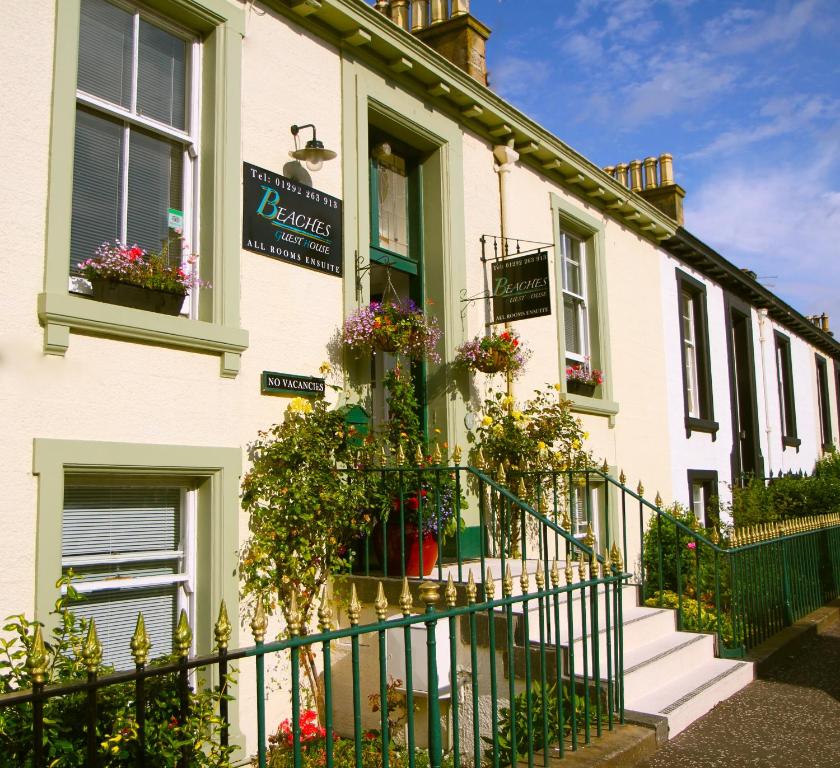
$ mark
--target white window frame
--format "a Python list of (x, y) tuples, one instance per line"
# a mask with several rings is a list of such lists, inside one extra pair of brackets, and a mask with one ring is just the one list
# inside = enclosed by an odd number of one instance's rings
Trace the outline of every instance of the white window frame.
[[(131, 89), (131, 105), (128, 109), (86, 92), (76, 86), (76, 104), (120, 121), (123, 126), (122, 147), (121, 209), (120, 213), (121, 227), (117, 239), (127, 244), (128, 175), (131, 126), (140, 127), (169, 140), (183, 143), (182, 183), (183, 195), (183, 241), (191, 246), (199, 242), (199, 208), (197, 196), (200, 185), (200, 135), (201, 43), (195, 35), (163, 18), (122, 0), (105, 0), (133, 16), (133, 46)], [(141, 19), (184, 40), (188, 47), (185, 81), (189, 84), (186, 96), (185, 131), (136, 112), (140, 23)], [(181, 312), (193, 319), (198, 317), (198, 291), (190, 291)], [(69, 288), (71, 292), (89, 294), (93, 291), (88, 280), (69, 274)], [(197, 261), (192, 268), (197, 275), (199, 265)]]
[[(563, 309), (565, 313), (565, 304), (568, 297), (575, 307), (580, 333), (581, 353), (573, 352), (566, 347), (566, 357), (568, 361), (585, 364), (590, 356), (587, 294), (589, 289), (587, 264), (586, 241), (561, 229), (560, 238), (560, 255), (562, 262), (561, 269), (563, 282), (562, 289), (564, 305)], [(579, 294), (568, 289), (568, 267), (570, 263), (578, 267), (580, 287), (583, 293)], [(570, 244), (573, 242), (577, 243), (579, 256), (577, 262), (572, 258)]]
[(680, 320), (683, 325), (684, 333), (684, 377), (686, 392), (688, 415), (693, 418), (700, 418), (701, 414), (699, 391), (699, 364), (697, 344), (696, 311), (696, 296), (686, 289), (682, 289), (680, 300)]
[[(133, 552), (113, 555), (77, 555), (61, 557), (61, 569), (109, 565), (131, 564), (154, 561), (177, 561), (179, 565), (175, 573), (168, 575), (121, 577), (117, 579), (108, 579), (84, 581), (73, 584), (73, 588), (81, 595), (94, 595), (106, 592), (129, 592), (133, 590), (160, 587), (178, 586), (176, 613), (179, 617), (184, 610), (191, 625), (195, 615), (196, 549), (197, 491), (183, 486), (180, 490), (180, 541), (177, 549), (166, 551)], [(144, 478), (128, 478), (117, 484), (122, 487), (135, 487), (143, 485), (163, 487), (173, 487), (168, 483), (144, 482)], [(195, 653), (195, 633), (193, 633), (190, 652)], [(95, 487), (100, 483), (82, 482), (84, 486)], [(61, 594), (66, 594), (67, 588), (63, 585)], [(110, 483), (100, 485), (107, 488)]]
[[(600, 514), (599, 497), (601, 493), (606, 491), (605, 485), (601, 482), (596, 482), (590, 477), (589, 488), (589, 504), (590, 520), (586, 516), (586, 502), (585, 497), (586, 485), (573, 482), (570, 503), (570, 512), (569, 516), (571, 523), (569, 532), (576, 538), (581, 540), (585, 538), (587, 524), (591, 522), (593, 533), (598, 541), (600, 536), (599, 525)], [(578, 505), (581, 505), (581, 515), (579, 519), (576, 514)]]

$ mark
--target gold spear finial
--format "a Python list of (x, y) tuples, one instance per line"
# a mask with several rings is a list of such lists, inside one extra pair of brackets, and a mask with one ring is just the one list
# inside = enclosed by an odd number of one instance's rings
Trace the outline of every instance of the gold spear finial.
[(141, 666), (145, 665), (148, 659), (148, 654), (151, 647), (151, 642), (145, 627), (145, 622), (142, 613), (139, 612), (134, 633), (130, 642), (130, 647), (132, 656), (136, 665)]
[(607, 577), (609, 572), (610, 556), (609, 549), (605, 547), (603, 554), (603, 559), (600, 564), (600, 574), (602, 578)]
[(586, 581), (586, 564), (587, 559), (581, 551), (579, 558), (578, 569), (578, 575), (579, 581)]
[(406, 458), (404, 450), (402, 444), (399, 444), (396, 455), (396, 460), (397, 466), (403, 466), (406, 462)]
[(448, 576), (447, 585), (444, 592), (446, 603), (449, 608), (454, 608), (457, 603), (457, 591), (451, 571)]
[(571, 561), (567, 561), (565, 568), (565, 580), (567, 585), (572, 584), (573, 580), (573, 570), (572, 566)]
[(718, 532), (716, 528), (712, 528), (711, 534), (710, 535), (710, 539), (713, 544), (717, 546), (720, 544), (720, 537)]
[(260, 595), (257, 599), (254, 612), (250, 626), (254, 639), (256, 643), (261, 643), (264, 639), (268, 624), (268, 621), (264, 609), (262, 596)]
[(102, 657), (103, 650), (99, 640), (95, 625), (95, 621), (92, 617), (89, 624), (87, 635), (81, 650), (81, 655), (83, 663), (89, 674), (93, 674), (98, 670)]
[(405, 616), (410, 615), (413, 605), (413, 600), (409, 586), (408, 578), (404, 576), (402, 590), (399, 600), (400, 609)]
[(619, 482), (622, 486), (626, 485), (627, 479), (626, 475), (623, 469), (620, 471), (619, 478)]
[(358, 598), (355, 584), (351, 584), (351, 595), (347, 610), (349, 623), (352, 627), (358, 625), (361, 612), (361, 605)]
[(484, 582), (484, 588), (485, 596), (488, 601), (493, 601), (495, 596), (495, 582), (492, 571), (488, 566), (486, 572)]
[(527, 490), (522, 476), (520, 476), (518, 485), (517, 490), (517, 494), (520, 499), (524, 499), (527, 494)]
[(506, 566), (506, 570), (502, 582), (502, 593), (503, 597), (507, 597), (511, 596), (513, 587), (513, 578), (509, 562)]
[(455, 466), (460, 466), (461, 461), (462, 457), (462, 451), (459, 445), (456, 445), (452, 453), (452, 461)]
[(617, 544), (614, 542), (610, 550), (610, 555), (609, 559), (611, 565), (614, 570), (618, 570), (618, 560), (620, 556), (618, 549)]
[(220, 608), (216, 624), (214, 626), (214, 637), (216, 641), (217, 648), (222, 649), (227, 649), (230, 637), (232, 632), (232, 627), (228, 615), (224, 598), (220, 603)]
[(472, 570), (470, 570), (468, 576), (466, 591), (467, 599), (468, 604), (473, 604), (476, 602), (477, 592), (476, 584), (474, 578)]
[(382, 467), (386, 467), (388, 463), (388, 458), (385, 449), (384, 445), (380, 446), (379, 455), (379, 465)]
[(292, 592), (289, 608), (288, 619), (288, 629), (291, 636), (294, 637), (300, 635), (301, 625), (301, 614), (298, 608), (298, 603), (296, 593)]
[(418, 444), (415, 449), (414, 461), (417, 466), (422, 466), (424, 463), (424, 457), (423, 452), (419, 444)]
[(320, 607), (318, 611), (319, 629), (324, 633), (328, 632), (331, 628), (332, 624), (332, 610), (329, 599), (326, 584), (322, 590)]
[(501, 485), (504, 485), (506, 482), (506, 475), (503, 463), (500, 462), (497, 469), (496, 478), (497, 482)]
[(40, 625), (36, 625), (31, 646), (28, 654), (26, 666), (29, 671), (32, 682), (38, 685), (43, 685), (46, 680), (46, 676), (48, 660), (46, 649), (43, 639), (42, 630)]
[(606, 458), (605, 458), (602, 463), (601, 470), (604, 475), (608, 475), (609, 473), (609, 465)]
[(557, 559), (553, 558), (550, 574), (550, 579), (552, 588), (556, 588), (559, 586), (560, 576), (559, 568)]
[(654, 502), (656, 507), (661, 508), (663, 503), (663, 500), (659, 492), (657, 491)]
[(442, 456), (440, 448), (440, 444), (436, 442), (434, 450), (432, 456), (432, 461), (434, 465), (440, 465), (442, 462)]
[(641, 497), (645, 496), (644, 495), (644, 487), (641, 481), (640, 480), (637, 486), (637, 495)]
[(521, 593), (524, 595), (529, 594), (530, 590), (530, 576), (527, 570), (527, 566), (524, 562), (520, 576), (520, 583)]
[(545, 586), (545, 574), (543, 570), (543, 564), (541, 560), (538, 560), (537, 563), (535, 575), (535, 581), (538, 592), (542, 592)]
[(568, 531), (571, 526), (571, 521), (568, 510), (567, 508), (564, 508), (560, 523), (562, 528)]
[(479, 446), (475, 459), (476, 467), (481, 470), (485, 469), (486, 465), (486, 461), (483, 452), (483, 448)]
[(374, 602), (374, 606), (377, 618), (381, 622), (385, 620), (388, 606), (388, 602), (386, 598), (382, 581), (379, 580), (376, 598)]
[(187, 616), (186, 611), (181, 609), (179, 620), (174, 633), (174, 640), (173, 645), (176, 655), (185, 658), (189, 655), (192, 639), (192, 633)]
[(593, 556), (596, 540), (592, 526), (591, 522), (588, 522), (585, 536), (583, 542), (586, 546), (593, 550)]

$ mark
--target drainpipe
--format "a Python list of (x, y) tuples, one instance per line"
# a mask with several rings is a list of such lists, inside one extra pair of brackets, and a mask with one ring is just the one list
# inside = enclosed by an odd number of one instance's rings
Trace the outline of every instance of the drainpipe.
[[(507, 178), (519, 158), (519, 154), (514, 149), (511, 143), (494, 147), (493, 154), (496, 161), (495, 170), (499, 177), (500, 225), (500, 229), (502, 245), (502, 258), (507, 257), (506, 246), (508, 208), (506, 204), (507, 196)], [(509, 371), (506, 376), (506, 389), (508, 397), (512, 399), (513, 390), (511, 373)], [(505, 323), (506, 330), (510, 330), (510, 323)]]
[(768, 313), (766, 308), (758, 309), (761, 369), (765, 417), (765, 429), (767, 445), (767, 450), (768, 472), (772, 475), (774, 467), (772, 458), (773, 452), (771, 436), (773, 431), (770, 418), (770, 409), (768, 397), (768, 386), (766, 369), (765, 352), (766, 341), (765, 334), (765, 326), (767, 321)]

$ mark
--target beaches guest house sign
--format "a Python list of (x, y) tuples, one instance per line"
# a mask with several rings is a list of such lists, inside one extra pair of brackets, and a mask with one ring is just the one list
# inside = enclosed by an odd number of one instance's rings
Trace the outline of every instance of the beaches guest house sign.
[(242, 248), (322, 272), (342, 277), (342, 205), (341, 200), (281, 175), (245, 162), (243, 166), (243, 219)]

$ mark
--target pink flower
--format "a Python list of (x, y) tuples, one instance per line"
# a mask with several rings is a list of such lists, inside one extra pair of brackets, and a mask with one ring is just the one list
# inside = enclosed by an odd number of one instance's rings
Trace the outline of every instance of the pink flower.
[(689, 541), (687, 544), (687, 548), (693, 550), (697, 549), (696, 548), (696, 542), (694, 541)]

